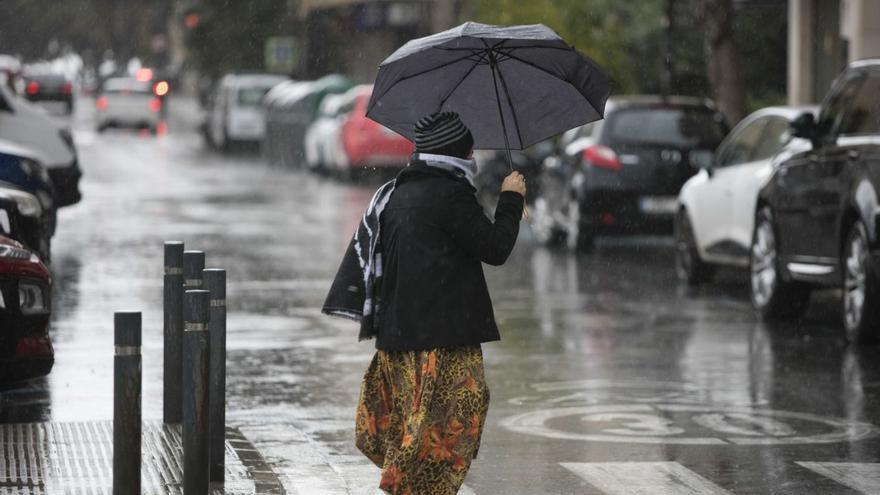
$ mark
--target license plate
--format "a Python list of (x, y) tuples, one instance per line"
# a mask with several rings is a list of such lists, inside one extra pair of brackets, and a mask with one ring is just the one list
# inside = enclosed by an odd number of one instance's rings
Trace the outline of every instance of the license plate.
[(662, 197), (648, 196), (640, 198), (639, 205), (642, 213), (654, 215), (670, 215), (675, 213), (677, 206), (677, 197)]

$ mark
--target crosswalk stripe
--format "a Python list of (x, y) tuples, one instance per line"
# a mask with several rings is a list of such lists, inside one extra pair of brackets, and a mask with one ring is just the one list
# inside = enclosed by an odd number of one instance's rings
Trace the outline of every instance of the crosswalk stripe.
[(607, 495), (731, 495), (731, 493), (676, 462), (611, 462), (607, 463), (559, 463), (564, 467), (588, 482)]
[(824, 462), (795, 462), (803, 467), (855, 490), (865, 495), (880, 495), (880, 463), (846, 463)]

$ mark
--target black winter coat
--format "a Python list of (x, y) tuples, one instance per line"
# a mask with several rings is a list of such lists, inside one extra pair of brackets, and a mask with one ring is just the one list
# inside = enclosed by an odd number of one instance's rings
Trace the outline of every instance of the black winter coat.
[(377, 290), (381, 302), (377, 312), (378, 323), (377, 348), (383, 350), (414, 350), (471, 345), (500, 339), (481, 263), (503, 265), (516, 243), (523, 206), (523, 197), (515, 192), (502, 192), (498, 201), (494, 224), (486, 217), (474, 194), (475, 190), (466, 180), (446, 171), (415, 162), (400, 173), (393, 193), (381, 216), (381, 233), (383, 276)]

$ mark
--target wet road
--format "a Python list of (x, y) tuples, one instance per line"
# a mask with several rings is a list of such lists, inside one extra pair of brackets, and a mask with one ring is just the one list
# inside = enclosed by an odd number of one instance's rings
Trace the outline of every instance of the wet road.
[[(485, 267), (504, 340), (484, 346), (492, 403), (482, 447), (466, 483), (475, 494), (831, 494), (880, 493), (880, 402), (880, 367), (875, 348), (849, 349), (840, 336), (835, 294), (820, 294), (804, 320), (794, 325), (770, 325), (758, 322), (750, 310), (743, 274), (724, 273), (719, 284), (692, 292), (675, 283), (670, 242), (654, 239), (603, 242), (593, 254), (581, 256), (538, 248), (524, 224), (518, 245), (505, 267)], [(353, 448), (353, 417), (359, 382), (373, 352), (371, 343), (357, 343), (355, 324), (319, 315), (319, 308), (353, 228), (372, 192), (371, 186), (350, 186), (306, 174), (269, 168), (254, 154), (223, 156), (205, 149), (193, 129), (192, 104), (182, 100), (173, 108), (169, 134), (157, 138), (123, 130), (95, 135), (84, 104), (74, 124), (84, 170), (83, 203), (62, 211), (54, 244), (55, 302), (52, 331), (57, 361), (52, 374), (25, 387), (0, 391), (0, 419), (4, 422), (112, 419), (112, 312), (118, 310), (144, 311), (144, 417), (161, 418), (162, 241), (184, 240), (188, 249), (205, 249), (209, 266), (228, 270), (228, 419), (258, 445), (293, 494), (377, 493), (378, 474)]]

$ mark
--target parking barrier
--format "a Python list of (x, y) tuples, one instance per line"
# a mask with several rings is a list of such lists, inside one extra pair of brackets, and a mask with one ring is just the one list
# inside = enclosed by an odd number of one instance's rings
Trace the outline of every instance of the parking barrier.
[(185, 305), (186, 310), (184, 327), (183, 396), (183, 455), (184, 495), (203, 495), (209, 492), (209, 432), (210, 338), (208, 327), (210, 303), (210, 293), (205, 290), (187, 290), (185, 294)]
[(210, 390), (209, 394), (210, 408), (210, 481), (215, 482), (224, 482), (225, 462), (225, 417), (226, 353), (226, 271), (222, 269), (205, 269), (203, 273), (204, 287), (210, 294), (210, 312), (208, 325), (210, 340)]
[(114, 367), (114, 406), (113, 429), (113, 495), (139, 494), (141, 489), (141, 400), (142, 384), (141, 327), (142, 321), (140, 312), (116, 312), (114, 316), (114, 338), (115, 344)]
[(165, 423), (180, 423), (182, 418), (181, 392), (182, 372), (183, 310), (183, 283), (184, 243), (179, 241), (169, 241), (164, 243), (164, 276), (163, 299), (164, 326), (163, 355), (163, 419)]

